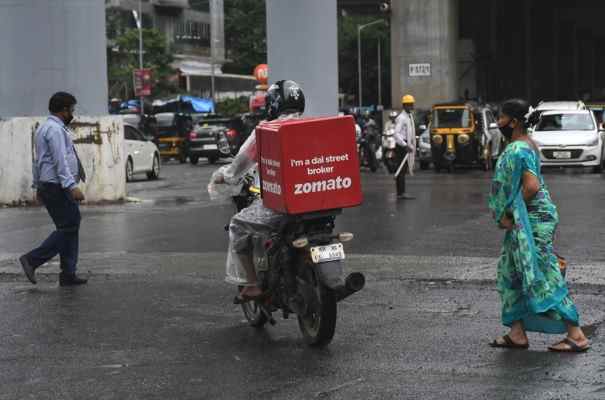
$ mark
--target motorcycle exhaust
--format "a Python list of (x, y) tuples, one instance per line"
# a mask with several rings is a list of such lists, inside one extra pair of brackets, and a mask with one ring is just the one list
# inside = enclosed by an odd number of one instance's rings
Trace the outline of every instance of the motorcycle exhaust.
[(339, 287), (334, 289), (336, 296), (337, 301), (340, 301), (357, 292), (361, 290), (365, 285), (365, 278), (363, 274), (358, 272), (349, 274), (346, 278), (344, 286)]

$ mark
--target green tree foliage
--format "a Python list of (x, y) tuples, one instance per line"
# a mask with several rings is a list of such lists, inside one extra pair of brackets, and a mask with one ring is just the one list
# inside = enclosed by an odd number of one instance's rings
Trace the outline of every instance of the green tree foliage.
[(255, 66), (267, 62), (266, 37), (266, 19), (265, 0), (224, 0), (224, 15), (225, 37), (227, 53), (227, 58), (231, 61), (223, 66), (223, 71), (227, 73), (248, 74), (252, 74)]
[[(137, 29), (127, 29), (122, 33), (116, 30), (116, 36), (108, 47), (108, 72), (110, 96), (123, 98), (127, 92), (129, 97), (133, 96), (132, 80), (133, 70), (139, 68), (139, 34)], [(172, 55), (168, 50), (165, 36), (156, 29), (143, 29), (143, 38), (144, 48), (143, 67), (152, 69), (154, 82), (153, 93), (154, 97), (166, 95), (176, 92), (176, 84), (170, 80), (176, 72), (169, 66), (173, 61)], [(108, 22), (108, 33), (111, 26)]]
[(216, 107), (216, 113), (227, 116), (231, 116), (244, 113), (248, 111), (248, 104), (249, 100), (248, 97), (243, 96), (236, 98), (228, 98), (217, 102)]
[[(388, 106), (391, 102), (390, 95), (390, 35), (389, 27), (385, 24), (376, 24), (363, 29), (361, 35), (362, 72), (363, 84), (363, 101), (364, 105), (378, 104), (378, 41), (381, 40), (382, 97), (384, 105)], [(358, 70), (357, 27), (374, 21), (378, 19), (377, 15), (367, 16), (352, 15), (339, 17), (338, 35), (339, 59), (339, 82), (341, 92), (350, 95), (354, 95), (355, 100), (353, 105), (358, 105)]]

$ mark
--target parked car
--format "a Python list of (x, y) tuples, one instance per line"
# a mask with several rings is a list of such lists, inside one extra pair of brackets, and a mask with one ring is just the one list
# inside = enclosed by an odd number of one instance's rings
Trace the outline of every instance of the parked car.
[(153, 109), (157, 122), (157, 135), (156, 142), (161, 152), (162, 159), (175, 158), (182, 163), (186, 162), (188, 156), (185, 152), (184, 141), (193, 129), (195, 119), (200, 115), (214, 112), (214, 104), (212, 100), (203, 98), (182, 95), (173, 98), (161, 100), (160, 99), (153, 101)]
[(542, 165), (547, 166), (571, 166), (592, 167), (595, 174), (603, 171), (604, 147), (603, 134), (600, 130), (593, 114), (590, 110), (582, 109), (580, 110), (544, 111), (534, 129), (531, 136), (540, 149)]
[(145, 137), (137, 128), (129, 124), (124, 124), (125, 143), (126, 153), (126, 180), (131, 181), (134, 175), (144, 173), (147, 175), (148, 179), (158, 179), (160, 175), (161, 162), (160, 161), (160, 152), (156, 145)]
[(122, 118), (124, 122), (136, 127), (140, 131), (144, 134), (146, 138), (153, 140), (157, 137), (157, 121), (155, 116), (146, 114), (143, 115), (129, 112), (130, 113), (123, 113), (119, 114)]
[(585, 110), (586, 106), (583, 101), (577, 100), (579, 101), (542, 101), (536, 106), (535, 111), (555, 111), (578, 110)]
[(482, 145), (484, 154), (482, 156), (485, 161), (484, 164), (485, 167), (495, 169), (496, 162), (503, 151), (505, 147), (505, 140), (498, 127), (496, 118), (491, 108), (487, 106), (481, 108), (480, 115), (480, 123), (482, 131)]
[(189, 159), (192, 164), (197, 164), (200, 158), (207, 158), (209, 163), (213, 164), (221, 158), (231, 157), (237, 151), (236, 144), (229, 141), (229, 137), (237, 134), (230, 127), (231, 119), (214, 115), (210, 115), (199, 119), (189, 134), (184, 140), (184, 153)]
[(604, 123), (605, 115), (605, 101), (598, 102), (594, 102), (586, 103), (586, 107), (593, 112), (593, 113), (598, 124), (600, 124)]
[[(586, 106), (583, 102), (578, 100), (579, 101), (543, 101), (539, 102), (533, 112), (538, 114), (538, 118), (536, 118), (537, 121), (540, 115), (544, 112), (549, 111), (566, 111), (585, 110)], [(529, 133), (533, 132), (534, 126), (529, 127)]]
[(429, 169), (432, 161), (432, 155), (430, 139), (430, 122), (428, 126), (422, 125), (418, 128), (424, 128), (421, 132), (418, 141), (418, 147), (417, 152), (421, 170)]

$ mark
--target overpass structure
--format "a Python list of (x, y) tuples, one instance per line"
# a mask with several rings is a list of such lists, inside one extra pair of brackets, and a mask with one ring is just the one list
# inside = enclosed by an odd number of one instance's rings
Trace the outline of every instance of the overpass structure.
[(397, 105), (402, 94), (408, 92), (415, 94), (420, 106), (425, 108), (436, 102), (454, 100), (467, 97), (496, 101), (511, 97), (522, 97), (534, 102), (547, 99), (605, 99), (605, 51), (605, 2), (598, 0), (580, 0), (572, 2), (560, 0), (510, 0), (505, 2), (498, 0), (338, 0), (338, 7), (350, 14), (375, 13), (378, 17), (380, 4), (387, 3), (391, 11), (383, 16), (390, 21), (391, 37), (391, 91), (393, 104)]

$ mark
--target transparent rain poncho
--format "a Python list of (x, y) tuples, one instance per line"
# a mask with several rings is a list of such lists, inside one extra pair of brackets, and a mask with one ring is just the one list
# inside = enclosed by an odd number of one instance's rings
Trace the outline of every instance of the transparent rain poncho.
[[(286, 219), (287, 215), (278, 213), (265, 207), (259, 197), (248, 207), (242, 210), (232, 217), (229, 227), (229, 243), (226, 267), (226, 281), (233, 284), (243, 286), (251, 286), (246, 277), (245, 269), (240, 259), (241, 255), (252, 255), (252, 260), (257, 271), (266, 270), (268, 266), (265, 257), (265, 244), (271, 235)], [(254, 130), (242, 146), (231, 164), (222, 167), (213, 173), (208, 188), (209, 193), (212, 200), (226, 200), (241, 193), (245, 176), (254, 176), (258, 185), (256, 135)], [(278, 119), (289, 119), (298, 118), (300, 114), (291, 114)], [(225, 183), (216, 183), (216, 178), (222, 175)]]

